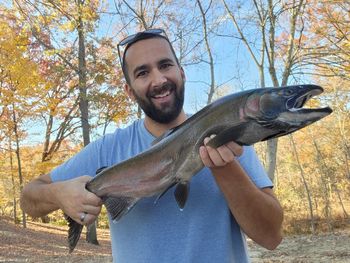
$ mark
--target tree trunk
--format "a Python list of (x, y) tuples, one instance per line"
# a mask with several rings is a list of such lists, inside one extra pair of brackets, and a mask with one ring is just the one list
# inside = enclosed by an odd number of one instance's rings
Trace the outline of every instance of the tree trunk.
[(273, 181), (274, 181), (277, 158), (277, 155), (278, 139), (274, 138), (267, 141), (267, 151), (266, 160), (267, 158), (266, 164), (266, 168), (269, 178)]
[[(290, 30), (288, 42), (287, 56), (285, 60), (285, 64), (283, 70), (281, 86), (287, 85), (289, 77), (291, 73), (293, 63), (295, 58), (293, 58), (293, 53), (295, 53), (295, 48), (294, 44), (295, 40), (296, 25), (298, 18), (301, 14), (301, 9), (305, 1), (299, 1), (298, 5), (294, 3), (293, 7), (291, 11), (290, 25), (289, 26)], [(276, 27), (277, 15), (274, 9), (275, 5), (272, 0), (268, 0), (268, 13), (270, 26), (269, 29), (269, 44), (267, 50), (267, 55), (269, 63), (269, 73), (274, 87), (279, 87), (280, 85), (277, 76), (275, 64), (275, 59)], [(274, 181), (274, 175), (276, 167), (277, 152), (278, 146), (278, 138), (271, 140), (267, 142), (267, 169), (269, 177)]]
[(215, 79), (214, 62), (211, 49), (210, 46), (208, 36), (207, 24), (206, 17), (206, 13), (203, 8), (201, 3), (200, 0), (197, 0), (197, 1), (200, 11), (202, 18), (202, 25), (204, 37), (205, 44), (209, 59), (208, 63), (210, 67), (210, 77), (211, 79), (210, 84), (210, 88), (208, 93), (207, 104), (207, 105), (211, 103), (215, 92)]
[(330, 179), (327, 175), (328, 173), (327, 171), (328, 169), (324, 161), (324, 159), (321, 153), (314, 137), (312, 136), (311, 135), (313, 143), (317, 153), (317, 161), (319, 165), (317, 166), (320, 172), (320, 177), (322, 182), (323, 196), (325, 204), (324, 209), (324, 215), (325, 215), (328, 228), (329, 231), (333, 231), (332, 215), (331, 208), (330, 195), (331, 187), (329, 187), (329, 183)]
[[(79, 70), (79, 93), (80, 97), (79, 106), (81, 114), (81, 120), (83, 135), (83, 139), (84, 147), (90, 143), (90, 134), (89, 115), (88, 110), (87, 87), (87, 78), (86, 59), (85, 42), (85, 38), (84, 23), (82, 18), (82, 14), (83, 0), (78, 0), (78, 6), (80, 14), (77, 27), (78, 33), (78, 41), (79, 45), (78, 58), (79, 62), (78, 66)], [(87, 242), (97, 245), (99, 244), (97, 239), (96, 230), (96, 224), (92, 224), (87, 227), (87, 231), (86, 238)]]
[(84, 146), (88, 145), (90, 142), (90, 134), (89, 115), (88, 110), (87, 87), (86, 82), (87, 77), (86, 66), (86, 62), (85, 43), (84, 26), (82, 18), (80, 16), (78, 26), (79, 48), (78, 56), (79, 64), (79, 102), (79, 107), (81, 114), (81, 120), (83, 136), (83, 140)]
[(303, 184), (307, 195), (307, 198), (310, 216), (311, 224), (311, 228), (312, 234), (315, 234), (315, 226), (313, 210), (312, 197), (304, 174), (304, 170), (300, 161), (299, 158), (295, 144), (294, 139), (292, 135), (289, 135), (292, 145), (294, 154), (297, 161), (298, 166)]
[[(23, 187), (23, 179), (21, 163), (20, 150), (19, 136), (18, 129), (16, 114), (14, 105), (12, 105), (12, 109), (13, 125), (14, 125), (13, 130), (15, 138), (15, 143), (16, 147), (15, 151), (17, 160), (18, 169), (18, 173), (20, 185), (20, 191), (22, 191)], [(23, 228), (26, 228), (26, 215), (24, 211), (22, 209), (22, 222)]]
[(16, 195), (16, 191), (15, 180), (13, 171), (14, 171), (13, 163), (12, 148), (12, 144), (11, 146), (12, 141), (12, 137), (10, 135), (9, 137), (9, 149), (10, 159), (11, 179), (12, 183), (13, 201), (13, 211), (14, 211), (13, 215), (14, 223), (16, 224), (18, 223), (17, 218), (17, 208)]

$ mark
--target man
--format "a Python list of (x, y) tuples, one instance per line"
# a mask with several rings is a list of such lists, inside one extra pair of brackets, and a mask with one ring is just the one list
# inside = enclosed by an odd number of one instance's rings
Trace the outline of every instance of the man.
[[(199, 153), (206, 167), (191, 179), (190, 193), (184, 210), (180, 212), (170, 190), (154, 206), (154, 198), (145, 198), (139, 201), (135, 207), (117, 223), (110, 223), (113, 260), (119, 262), (249, 262), (248, 258), (244, 233), (265, 248), (274, 249), (281, 241), (282, 210), (272, 190), (272, 183), (268, 178), (252, 147), (242, 147), (232, 142), (215, 149), (205, 146), (209, 138), (205, 138)], [(79, 153), (47, 175), (42, 175), (24, 187), (21, 200), (22, 208), (29, 214), (36, 217), (45, 215), (59, 208), (80, 224), (90, 224), (95, 220), (101, 210), (101, 199), (85, 189), (85, 184), (95, 173), (98, 168), (112, 165), (135, 155), (149, 148), (153, 140), (169, 129), (181, 124), (187, 117), (183, 109), (185, 74), (177, 59), (173, 49), (163, 30), (151, 29), (131, 36), (122, 41), (118, 47), (125, 47), (121, 61), (126, 81), (125, 89), (129, 96), (139, 104), (145, 113), (145, 118), (135, 122), (125, 129), (117, 129), (115, 133), (106, 136), (90, 144)]]

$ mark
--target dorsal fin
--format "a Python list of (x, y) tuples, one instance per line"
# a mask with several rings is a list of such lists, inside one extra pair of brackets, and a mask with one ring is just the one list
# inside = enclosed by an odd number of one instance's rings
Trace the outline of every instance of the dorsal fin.
[(152, 146), (156, 144), (165, 138), (173, 133), (177, 130), (182, 126), (183, 126), (184, 123), (181, 124), (173, 128), (166, 131), (160, 136), (155, 139), (152, 143)]

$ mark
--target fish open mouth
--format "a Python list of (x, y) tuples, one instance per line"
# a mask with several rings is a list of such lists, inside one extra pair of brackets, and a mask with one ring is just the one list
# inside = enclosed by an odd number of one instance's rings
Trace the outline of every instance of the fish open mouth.
[(316, 108), (303, 108), (308, 101), (312, 98), (319, 95), (324, 91), (322, 87), (315, 85), (303, 85), (299, 93), (287, 100), (286, 105), (287, 110), (291, 112), (305, 113), (312, 112), (320, 112), (329, 113), (333, 111), (328, 107)]
[(316, 121), (321, 119), (326, 116), (333, 112), (330, 107), (311, 108), (303, 108), (308, 101), (315, 96), (319, 95), (323, 92), (323, 88), (319, 86), (315, 85), (300, 85), (298, 91), (294, 90), (295, 94), (288, 99), (286, 103), (286, 111), (282, 112), (278, 117), (278, 121), (281, 123), (284, 123), (291, 131), (292, 127), (299, 129)]

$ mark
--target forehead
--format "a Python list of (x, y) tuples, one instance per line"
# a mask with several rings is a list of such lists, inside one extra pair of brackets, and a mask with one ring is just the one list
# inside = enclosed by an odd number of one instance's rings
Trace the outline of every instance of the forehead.
[(141, 40), (133, 44), (127, 51), (125, 55), (125, 61), (130, 69), (137, 66), (141, 65), (154, 63), (163, 59), (170, 59), (175, 61), (174, 55), (170, 47), (170, 45), (165, 39), (161, 38), (152, 38), (148, 39)]

